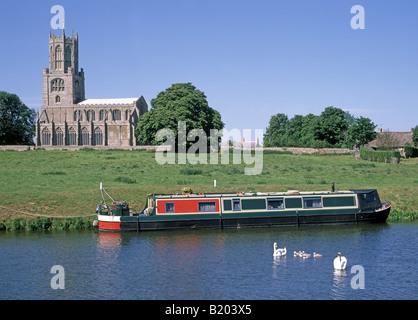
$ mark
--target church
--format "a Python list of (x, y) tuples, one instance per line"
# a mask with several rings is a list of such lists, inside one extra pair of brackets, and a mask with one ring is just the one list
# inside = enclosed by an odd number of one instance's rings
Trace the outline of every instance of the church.
[(83, 68), (79, 70), (78, 39), (78, 34), (67, 37), (63, 29), (61, 36), (56, 36), (54, 32), (49, 34), (49, 68), (43, 68), (43, 96), (41, 113), (37, 112), (36, 123), (36, 146), (41, 147), (68, 148), (68, 146), (87, 146), (93, 148), (103, 146), (114, 148), (128, 148), (136, 145), (135, 128), (141, 115), (148, 111), (148, 106), (143, 96), (132, 98), (100, 99), (85, 99), (85, 78)]

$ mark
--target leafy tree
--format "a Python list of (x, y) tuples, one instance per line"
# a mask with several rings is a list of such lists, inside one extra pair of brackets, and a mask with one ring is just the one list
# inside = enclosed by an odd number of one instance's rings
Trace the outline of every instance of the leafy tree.
[(0, 145), (18, 145), (33, 144), (33, 140), (35, 133), (35, 110), (29, 108), (21, 102), (20, 98), (16, 95), (2, 91), (0, 91)]
[(320, 139), (326, 141), (331, 144), (335, 144), (339, 142), (341, 135), (343, 131), (348, 129), (348, 126), (346, 117), (346, 113), (341, 109), (330, 106), (323, 111), (320, 116), (320, 125), (321, 123), (320, 132)]
[(418, 124), (413, 130), (412, 138), (414, 146), (418, 147)]
[(266, 130), (266, 134), (264, 136), (264, 146), (269, 147), (286, 146), (287, 142), (287, 131), (289, 127), (289, 121), (288, 116), (282, 113), (277, 114), (272, 116), (269, 122), (269, 126)]
[(301, 141), (303, 146), (307, 146), (312, 147), (317, 140), (319, 139), (320, 133), (320, 121), (319, 116), (317, 116), (311, 113), (307, 114), (309, 115), (304, 116), (302, 120), (301, 137)]
[[(165, 128), (173, 131), (177, 140), (178, 130), (178, 121), (186, 121), (186, 133), (193, 129), (202, 129), (207, 135), (209, 145), (210, 131), (212, 129), (222, 130), (224, 126), (220, 113), (209, 106), (206, 97), (203, 92), (199, 90), (190, 83), (177, 83), (158, 94), (157, 97), (151, 100), (151, 110), (140, 117), (136, 129), (136, 133), (138, 141), (143, 144), (156, 145), (162, 142), (156, 141), (155, 137), (158, 131)], [(178, 140), (175, 145), (178, 146)]]
[(377, 134), (375, 131), (376, 125), (368, 118), (367, 118), (360, 116), (360, 117), (355, 119), (355, 121), (351, 126), (349, 132), (350, 130), (350, 135), (352, 139), (356, 141), (360, 145), (364, 145), (375, 139)]

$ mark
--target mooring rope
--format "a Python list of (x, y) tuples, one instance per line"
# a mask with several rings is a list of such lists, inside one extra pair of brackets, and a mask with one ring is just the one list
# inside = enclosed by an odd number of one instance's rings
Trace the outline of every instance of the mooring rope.
[(78, 218), (95, 216), (96, 214), (83, 215), (73, 216), (60, 216), (48, 215), (32, 213), (27, 212), (19, 210), (14, 209), (0, 205), (0, 208), (19, 213), (26, 215), (34, 216), (39, 217), (43, 217), (60, 219), (67, 218)]

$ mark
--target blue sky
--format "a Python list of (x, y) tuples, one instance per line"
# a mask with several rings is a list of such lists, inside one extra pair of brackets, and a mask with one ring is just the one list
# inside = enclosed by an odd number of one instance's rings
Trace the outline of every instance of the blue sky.
[[(283, 112), (290, 117), (312, 113), (319, 115), (327, 105), (338, 107), (355, 115), (368, 117), (380, 127), (394, 131), (408, 131), (418, 123), (418, 0), (316, 0), (195, 0), (109, 1), (23, 1), (2, 1), (0, 16), (0, 90), (18, 94), (24, 103), (33, 108), (40, 108), (42, 101), (42, 69), (48, 67), (48, 35), (50, 30), (51, 6), (58, 4), (65, 8), (65, 27), (67, 36), (73, 30), (79, 33), (79, 66), (84, 69), (86, 81), (86, 98), (118, 98), (144, 96), (148, 103), (173, 83), (190, 82), (206, 93), (210, 106), (220, 111), (227, 129), (265, 129), (272, 115)], [(353, 30), (349, 24), (352, 18), (351, 7), (358, 4), (365, 9), (365, 30)]]

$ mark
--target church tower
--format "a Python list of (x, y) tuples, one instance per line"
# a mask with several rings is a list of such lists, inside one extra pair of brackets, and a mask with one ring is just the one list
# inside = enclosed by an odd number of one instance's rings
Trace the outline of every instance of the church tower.
[(74, 38), (74, 32), (70, 38), (65, 36), (64, 29), (61, 36), (56, 36), (54, 30), (49, 36), (49, 69), (45, 68), (43, 71), (43, 107), (60, 107), (71, 106), (81, 101), (85, 100), (85, 82), (83, 68), (79, 73), (78, 66), (78, 33)]

